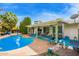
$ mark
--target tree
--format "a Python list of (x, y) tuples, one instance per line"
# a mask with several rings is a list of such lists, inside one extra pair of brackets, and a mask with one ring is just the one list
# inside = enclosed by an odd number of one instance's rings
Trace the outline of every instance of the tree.
[(14, 26), (16, 26), (16, 25), (18, 21), (18, 19), (16, 15), (11, 12), (6, 12), (5, 14), (1, 15), (0, 14), (0, 18), (2, 23), (2, 28), (7, 28), (4, 30), (8, 31), (11, 31)]
[(25, 17), (23, 21), (24, 25), (30, 25), (31, 23), (31, 18), (29, 17)]
[(28, 28), (26, 26), (31, 24), (31, 18), (29, 17), (25, 17), (23, 21), (21, 22), (20, 23), (20, 27), (19, 25), (20, 32), (25, 33), (23, 34), (27, 34), (27, 32)]

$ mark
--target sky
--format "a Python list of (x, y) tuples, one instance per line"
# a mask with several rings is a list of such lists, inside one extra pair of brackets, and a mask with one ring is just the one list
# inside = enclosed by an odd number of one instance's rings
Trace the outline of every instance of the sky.
[(3, 8), (3, 11), (0, 11), (0, 14), (2, 14), (9, 11), (12, 12), (17, 15), (17, 16), (19, 20), (18, 24), (16, 25), (19, 25), (19, 22), (23, 20), (25, 16), (26, 17), (31, 17), (32, 21), (32, 23), (35, 21), (39, 20), (43, 21), (47, 21), (54, 20), (58, 18), (63, 18), (65, 20), (70, 20), (70, 16), (74, 14), (78, 13), (79, 9), (79, 4), (77, 3), (0, 3), (0, 8)]

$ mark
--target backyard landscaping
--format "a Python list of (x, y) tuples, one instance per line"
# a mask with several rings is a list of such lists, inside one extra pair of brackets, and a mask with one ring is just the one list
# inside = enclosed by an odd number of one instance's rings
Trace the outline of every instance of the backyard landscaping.
[[(76, 37), (77, 34), (74, 35), (76, 36), (67, 36), (69, 34), (65, 32), (69, 32), (70, 34), (74, 34), (75, 32), (75, 30), (71, 32), (70, 31), (72, 28), (70, 29), (69, 30), (70, 26), (69, 28), (65, 27), (65, 25), (68, 26), (68, 25), (71, 26), (74, 28), (72, 25), (73, 23), (71, 24), (69, 23), (64, 22), (62, 18), (57, 18), (57, 19), (53, 21), (43, 22), (45, 23), (41, 22), (43, 23), (37, 23), (32, 25), (31, 21), (32, 23), (32, 21), (30, 17), (24, 17), (24, 18), (20, 23), (18, 27), (17, 24), (19, 20), (17, 16), (18, 15), (13, 14), (15, 13), (9, 12), (5, 12), (5, 13), (0, 15), (0, 55), (4, 55), (8, 56), (10, 55), (17, 56), (15, 55), (20, 56), (20, 55), (27, 56), (29, 55), (32, 56), (30, 55), (35, 56), (79, 56), (79, 41), (77, 37)], [(73, 24), (77, 25), (79, 24), (75, 24), (75, 23)], [(73, 39), (70, 38), (72, 37)]]

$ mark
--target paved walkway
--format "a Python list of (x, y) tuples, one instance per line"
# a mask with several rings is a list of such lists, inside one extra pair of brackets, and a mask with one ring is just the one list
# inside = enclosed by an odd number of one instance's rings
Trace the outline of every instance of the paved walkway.
[[(39, 40), (39, 39), (35, 39), (35, 42), (33, 44), (29, 45), (30, 48), (31, 48), (39, 54), (42, 54), (42, 53), (47, 52), (48, 48), (51, 47), (51, 45), (47, 41)], [(52, 46), (53, 46), (53, 45)]]

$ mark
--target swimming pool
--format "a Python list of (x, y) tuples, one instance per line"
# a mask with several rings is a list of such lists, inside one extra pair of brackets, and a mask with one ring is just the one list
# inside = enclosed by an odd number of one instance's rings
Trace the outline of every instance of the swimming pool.
[(15, 36), (11, 36), (4, 38), (0, 39), (0, 52), (13, 50), (16, 49), (21, 48), (30, 44), (34, 41), (33, 38), (25, 38), (21, 35), (13, 35)]

